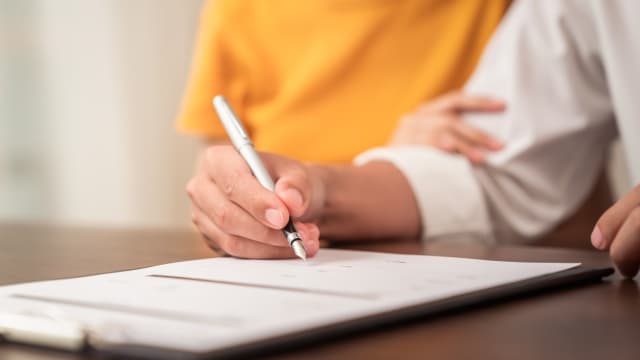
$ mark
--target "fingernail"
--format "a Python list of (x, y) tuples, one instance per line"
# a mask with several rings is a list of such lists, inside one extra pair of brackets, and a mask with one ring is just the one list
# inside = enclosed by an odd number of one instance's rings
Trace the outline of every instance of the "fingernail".
[(293, 188), (288, 188), (290, 189), (285, 190), (286, 197), (292, 202), (295, 207), (301, 207), (303, 204), (303, 199), (302, 195), (298, 190)]
[(604, 248), (604, 240), (601, 232), (598, 226), (596, 225), (593, 230), (591, 234), (591, 242), (594, 247), (601, 250)]
[(278, 210), (274, 209), (268, 209), (265, 214), (265, 217), (269, 223), (275, 227), (281, 227), (284, 223), (284, 216), (282, 212)]

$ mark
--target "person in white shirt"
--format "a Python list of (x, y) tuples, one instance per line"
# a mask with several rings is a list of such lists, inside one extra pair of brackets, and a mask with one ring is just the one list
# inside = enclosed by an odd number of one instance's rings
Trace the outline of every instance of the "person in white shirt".
[[(588, 194), (601, 168), (607, 147), (619, 135), (627, 152), (633, 183), (640, 184), (640, 164), (636, 157), (640, 152), (640, 103), (633, 98), (640, 92), (640, 2), (619, 0), (563, 0), (553, 1), (521, 0), (514, 4), (489, 45), (476, 71), (464, 90), (506, 100), (507, 108), (503, 113), (467, 114), (463, 120), (504, 142), (503, 150), (487, 154), (484, 166), (473, 166), (465, 157), (425, 146), (395, 146), (370, 150), (357, 158), (354, 166), (321, 166), (301, 163), (271, 154), (263, 154), (264, 161), (276, 180), (276, 192), (272, 193), (262, 188), (233, 148), (226, 146), (211, 147), (201, 162), (198, 172), (186, 187), (193, 204), (193, 220), (210, 244), (234, 256), (256, 258), (287, 257), (293, 255), (280, 231), (290, 215), (295, 218), (310, 256), (318, 250), (319, 228), (326, 238), (336, 239), (408, 238), (420, 236), (427, 241), (439, 238), (464, 239), (489, 243), (532, 243), (572, 213)], [(640, 185), (605, 213), (593, 230), (592, 243), (599, 249), (611, 249), (612, 256), (624, 276), (635, 276), (640, 262)]]

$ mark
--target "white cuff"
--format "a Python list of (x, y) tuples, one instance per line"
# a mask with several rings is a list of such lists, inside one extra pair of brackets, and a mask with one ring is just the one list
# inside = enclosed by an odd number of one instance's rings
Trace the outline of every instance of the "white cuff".
[(442, 237), (468, 238), (476, 241), (493, 242), (492, 228), (482, 190), (475, 178), (470, 164), (464, 157), (443, 152), (436, 149), (420, 146), (396, 146), (398, 147), (375, 148), (357, 156), (353, 163), (360, 165), (373, 161), (386, 161), (391, 163), (399, 169), (407, 179), (414, 193), (420, 211), (423, 231), (422, 238), (426, 240)]

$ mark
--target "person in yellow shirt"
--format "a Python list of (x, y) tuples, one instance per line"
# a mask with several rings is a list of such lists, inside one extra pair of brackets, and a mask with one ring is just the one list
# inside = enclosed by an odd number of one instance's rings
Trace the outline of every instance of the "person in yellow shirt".
[[(224, 94), (242, 119), (259, 150), (273, 152), (300, 160), (324, 163), (349, 163), (357, 153), (390, 142), (402, 143), (402, 139), (391, 139), (392, 132), (404, 114), (411, 113), (423, 102), (461, 87), (474, 68), (484, 47), (509, 5), (510, 0), (304, 0), (214, 0), (206, 3), (201, 13), (201, 25), (191, 74), (178, 121), (180, 131), (197, 135), (209, 141), (225, 139), (225, 134), (211, 106), (211, 99), (218, 94)], [(500, 110), (501, 104), (480, 98), (470, 99), (460, 94), (449, 105), (458, 110)], [(479, 133), (461, 126), (457, 136), (490, 148), (499, 146)], [(472, 148), (448, 143), (440, 147), (464, 153), (473, 159)]]

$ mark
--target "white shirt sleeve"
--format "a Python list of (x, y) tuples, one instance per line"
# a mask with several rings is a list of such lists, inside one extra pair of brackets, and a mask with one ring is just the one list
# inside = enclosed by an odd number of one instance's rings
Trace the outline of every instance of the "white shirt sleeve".
[(504, 141), (506, 145), (502, 151), (488, 154), (486, 166), (473, 167), (459, 156), (444, 154), (436, 150), (418, 147), (375, 149), (356, 158), (356, 164), (374, 160), (385, 160), (394, 163), (406, 176), (413, 189), (421, 211), (424, 239), (452, 235), (465, 235), (471, 238), (501, 242), (529, 242), (544, 234), (575, 211), (588, 195), (602, 166), (607, 145), (617, 135), (605, 77), (598, 53), (598, 44), (589, 5), (578, 0), (539, 1), (535, 0), (519, 0), (512, 7), (487, 48), (475, 73), (466, 86), (466, 93), (488, 95), (506, 100), (507, 110), (500, 114), (474, 114), (465, 116), (465, 121)]
[(451, 238), (455, 236), (488, 242), (492, 242), (493, 236), (481, 187), (474, 177), (471, 165), (467, 159), (461, 156), (442, 152), (433, 148), (421, 146), (404, 146), (400, 147), (373, 149), (362, 154), (355, 159), (355, 163), (359, 165), (374, 160), (382, 160), (391, 162), (405, 175), (416, 197), (422, 221), (423, 237), (428, 233), (430, 239), (441, 237)]

